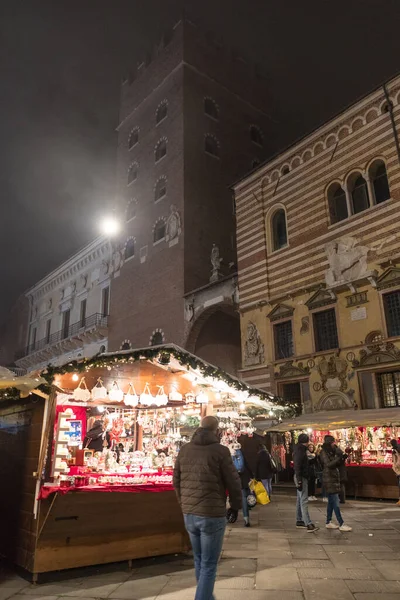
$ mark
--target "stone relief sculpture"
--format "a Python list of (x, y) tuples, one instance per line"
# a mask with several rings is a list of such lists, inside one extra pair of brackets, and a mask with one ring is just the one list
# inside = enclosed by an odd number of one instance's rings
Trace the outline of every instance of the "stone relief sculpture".
[(220, 256), (219, 247), (214, 243), (212, 248), (211, 255), (212, 273), (210, 278), (210, 282), (212, 282), (217, 281), (220, 277), (220, 267), (223, 260)]
[(256, 365), (264, 363), (264, 345), (262, 342), (261, 337), (255, 324), (250, 321), (247, 326), (246, 338), (244, 352), (244, 361), (246, 366)]
[(192, 297), (186, 299), (185, 304), (185, 319), (187, 322), (191, 322), (193, 320), (195, 312), (195, 309), (194, 296), (190, 296)]
[(368, 246), (358, 246), (357, 240), (352, 237), (346, 237), (330, 242), (324, 246), (330, 264), (325, 276), (327, 287), (334, 287), (341, 283), (348, 283), (355, 281), (368, 274), (367, 257), (369, 250)]
[(301, 323), (300, 334), (303, 335), (309, 332), (309, 317), (307, 316), (303, 317), (302, 316)]
[(337, 356), (331, 356), (328, 361), (324, 356), (318, 365), (318, 371), (321, 377), (322, 389), (325, 392), (335, 390), (343, 392), (347, 389), (347, 380), (346, 375), (348, 366), (347, 361)]
[(180, 235), (181, 231), (181, 219), (178, 211), (175, 205), (171, 205), (170, 210), (170, 214), (168, 217), (166, 224), (166, 241), (171, 241), (175, 239)]

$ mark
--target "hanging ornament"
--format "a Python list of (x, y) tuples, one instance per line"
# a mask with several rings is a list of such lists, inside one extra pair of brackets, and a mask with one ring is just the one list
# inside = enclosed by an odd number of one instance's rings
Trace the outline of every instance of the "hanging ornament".
[(155, 397), (155, 398), (154, 402), (156, 406), (165, 406), (168, 402), (168, 398), (167, 394), (165, 394), (164, 390), (164, 386), (160, 385), (162, 386), (156, 386), (158, 387), (158, 391)]
[(129, 383), (129, 386), (127, 392), (124, 397), (124, 403), (128, 406), (133, 406), (131, 407), (137, 406), (138, 402), (139, 402), (139, 398), (134, 387), (132, 383)]
[(191, 392), (189, 392), (185, 395), (186, 403), (194, 403), (195, 401), (195, 395)]
[(155, 404), (154, 398), (150, 392), (150, 388), (148, 383), (146, 383), (143, 391), (140, 396), (140, 403), (145, 406), (150, 406), (154, 404)]
[(96, 384), (92, 390), (92, 399), (95, 400), (102, 400), (107, 399), (108, 395), (107, 393), (107, 389), (103, 386), (103, 382), (101, 378), (99, 377), (96, 383)]
[(90, 400), (91, 396), (91, 394), (87, 387), (84, 376), (82, 377), (78, 385), (75, 389), (73, 393), (73, 396), (75, 400), (86, 401)]
[(173, 402), (181, 402), (183, 398), (182, 394), (177, 391), (176, 388), (173, 388), (170, 393), (169, 396), (169, 400)]
[(113, 401), (118, 402), (122, 402), (124, 397), (123, 391), (120, 388), (117, 382), (118, 381), (114, 381), (108, 395), (110, 400)]

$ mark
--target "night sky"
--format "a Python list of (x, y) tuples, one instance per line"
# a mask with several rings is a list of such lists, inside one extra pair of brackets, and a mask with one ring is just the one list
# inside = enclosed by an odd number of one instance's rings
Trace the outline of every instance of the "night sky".
[(273, 116), (279, 121), (280, 139), (274, 140), (276, 150), (320, 123), (400, 70), (400, 1), (395, 0), (201, 0), (186, 2), (175, 0), (3, 0), (0, 4), (0, 157), (0, 178), (1, 200), (0, 237), (1, 274), (0, 321), (18, 295), (98, 234), (98, 219), (113, 206), (114, 194), (117, 119), (121, 78), (161, 36), (163, 30), (177, 20), (183, 5), (198, 23), (220, 35), (226, 43), (264, 66), (268, 74), (273, 106), (280, 106)]

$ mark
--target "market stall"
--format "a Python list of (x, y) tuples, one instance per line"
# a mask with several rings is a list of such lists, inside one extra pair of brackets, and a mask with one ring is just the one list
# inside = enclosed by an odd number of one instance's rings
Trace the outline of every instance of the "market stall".
[[(47, 383), (49, 395), (36, 420), (43, 418), (41, 442), (35, 446), (36, 456), (30, 458), (36, 464), (30, 475), (30, 491), (34, 490), (32, 515), (25, 507), (26, 518), (29, 523), (29, 539), (19, 532), (18, 550), (12, 558), (21, 566), (35, 574), (60, 569), (181, 552), (189, 548), (181, 514), (172, 485), (172, 473), (176, 455), (206, 414), (216, 414), (224, 433), (222, 442), (231, 445), (242, 435), (252, 436), (254, 430), (246, 408), (257, 406), (268, 412), (279, 411), (272, 396), (250, 388), (240, 381), (175, 346), (168, 346), (109, 354), (55, 368), (49, 367), (42, 375)], [(35, 413), (35, 403), (30, 408)]]
[[(347, 493), (355, 497), (398, 499), (398, 486), (395, 473), (392, 469), (392, 451), (390, 439), (400, 439), (400, 408), (386, 408), (384, 409), (329, 411), (312, 413), (278, 423), (268, 428), (266, 432), (270, 435), (273, 441), (274, 453), (283, 454), (289, 457), (294, 444), (300, 432), (307, 432), (312, 442), (317, 446), (323, 443), (324, 436), (328, 434), (332, 435), (341, 449), (349, 455), (347, 464), (348, 481), (346, 485)], [(284, 461), (289, 465), (290, 459)]]

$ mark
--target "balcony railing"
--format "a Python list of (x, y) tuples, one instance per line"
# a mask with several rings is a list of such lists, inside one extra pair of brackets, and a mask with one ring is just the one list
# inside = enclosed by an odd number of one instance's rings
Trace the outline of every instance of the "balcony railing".
[(23, 349), (18, 351), (15, 358), (17, 360), (56, 344), (64, 340), (84, 333), (87, 331), (96, 327), (107, 327), (108, 318), (109, 317), (100, 313), (96, 313), (86, 318), (82, 319), (66, 328), (66, 327), (29, 345)]

